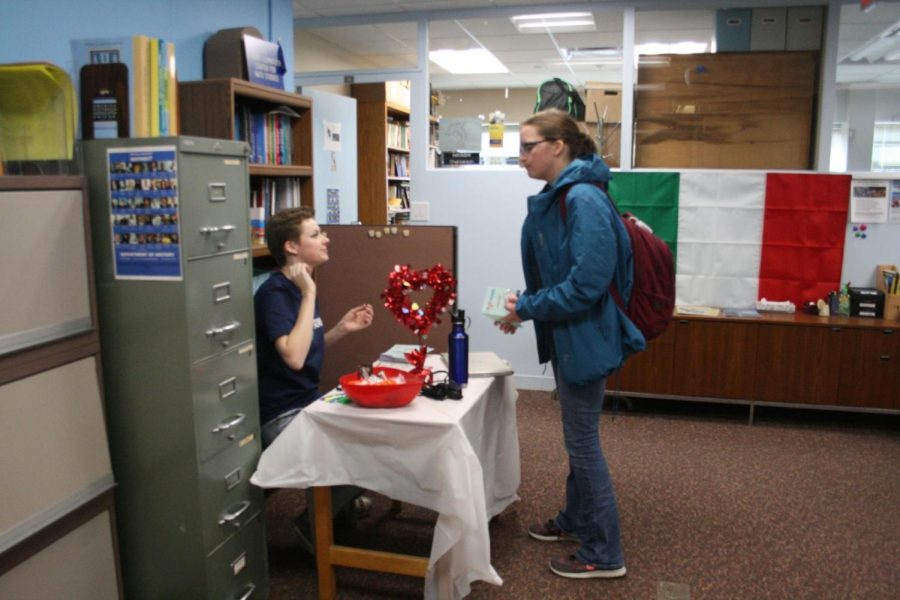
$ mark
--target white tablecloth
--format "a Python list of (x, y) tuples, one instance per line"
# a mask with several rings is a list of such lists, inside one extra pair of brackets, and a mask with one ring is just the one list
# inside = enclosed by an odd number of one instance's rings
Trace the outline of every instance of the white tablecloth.
[(303, 410), (263, 453), (251, 482), (264, 488), (300, 488), (351, 484), (383, 494), (393, 499), (432, 509), (438, 513), (425, 583), (425, 598), (459, 598), (469, 594), (471, 581), (482, 580), (501, 586), (502, 580), (491, 565), (488, 520), (519, 498), (520, 468), (516, 416), (517, 393), (510, 377), (471, 378), (461, 401), (450, 400), (438, 401), (420, 396), (406, 407), (391, 409), (367, 409), (356, 406), (318, 401)]

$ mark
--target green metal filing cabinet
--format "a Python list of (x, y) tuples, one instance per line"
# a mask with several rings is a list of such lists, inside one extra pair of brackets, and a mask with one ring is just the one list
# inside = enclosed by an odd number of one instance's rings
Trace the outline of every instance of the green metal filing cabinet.
[(117, 483), (118, 532), (127, 599), (265, 598), (268, 586), (262, 491), (248, 483), (260, 453), (252, 288), (252, 259), (249, 236), (246, 144), (191, 137), (96, 140), (83, 143), (82, 152), (89, 184), (105, 388), (112, 462)]

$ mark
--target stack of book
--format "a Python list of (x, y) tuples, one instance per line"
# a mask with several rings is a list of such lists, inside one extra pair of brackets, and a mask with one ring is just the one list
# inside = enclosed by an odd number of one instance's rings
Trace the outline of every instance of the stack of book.
[[(82, 81), (82, 68), (89, 66), (121, 63), (127, 68), (127, 98), (118, 98), (129, 116), (128, 137), (154, 137), (175, 135), (179, 134), (178, 113), (178, 92), (174, 43), (144, 35), (97, 39), (79, 39), (71, 41), (73, 60), (73, 81)], [(100, 89), (106, 84), (89, 77), (84, 79), (93, 89), (78, 89), (82, 98), (109, 98), (110, 94), (120, 94), (108, 89)]]
[(298, 113), (289, 107), (282, 106), (270, 111), (262, 111), (250, 106), (246, 105), (238, 108), (235, 112), (235, 139), (249, 142), (251, 149), (250, 163), (285, 165), (293, 164), (292, 131), (291, 119), (301, 117)]

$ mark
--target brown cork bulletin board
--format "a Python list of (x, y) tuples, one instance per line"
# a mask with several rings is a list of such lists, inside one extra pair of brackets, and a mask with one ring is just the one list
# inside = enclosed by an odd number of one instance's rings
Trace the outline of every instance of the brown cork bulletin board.
[[(408, 264), (417, 271), (441, 264), (456, 275), (456, 226), (404, 226), (328, 225), (323, 227), (330, 239), (329, 261), (317, 270), (316, 276), (320, 313), (327, 330), (336, 324), (349, 308), (366, 302), (373, 305), (375, 316), (373, 325), (364, 331), (347, 336), (327, 348), (321, 386), (324, 391), (336, 385), (339, 376), (356, 370), (360, 364), (372, 363), (384, 351), (394, 344), (418, 344), (418, 339), (411, 331), (396, 321), (392, 313), (384, 307), (380, 294), (388, 287), (388, 275), (396, 265)], [(448, 315), (433, 327), (426, 342), (438, 352), (447, 351), (447, 337), (450, 331), (450, 319)], [(413, 294), (413, 300), (427, 301), (432, 292), (427, 289)]]

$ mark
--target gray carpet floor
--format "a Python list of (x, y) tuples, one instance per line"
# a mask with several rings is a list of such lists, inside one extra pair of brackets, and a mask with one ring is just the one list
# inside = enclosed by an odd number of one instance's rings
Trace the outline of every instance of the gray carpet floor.
[[(492, 563), (505, 582), (501, 587), (475, 582), (470, 598), (528, 598), (677, 600), (692, 599), (843, 599), (890, 600), (900, 598), (900, 418), (893, 416), (757, 408), (755, 424), (747, 425), (747, 407), (639, 400), (604, 412), (600, 437), (617, 492), (628, 574), (624, 579), (572, 581), (553, 575), (546, 566), (550, 558), (576, 549), (572, 544), (537, 542), (525, 534), (527, 524), (554, 515), (563, 500), (567, 461), (562, 441), (558, 404), (545, 392), (521, 392), (517, 408), (522, 472), (520, 499), (490, 523)], [(304, 493), (296, 490), (278, 490), (267, 497), (267, 526), (272, 600), (317, 598), (315, 560), (300, 550), (289, 523), (305, 506)], [(384, 550), (428, 554), (435, 513), (406, 504), (398, 515), (390, 512), (390, 499), (373, 493), (374, 509), (352, 529), (338, 529), (336, 541)], [(401, 599), (422, 597), (422, 580), (340, 567), (336, 572), (340, 599)]]

